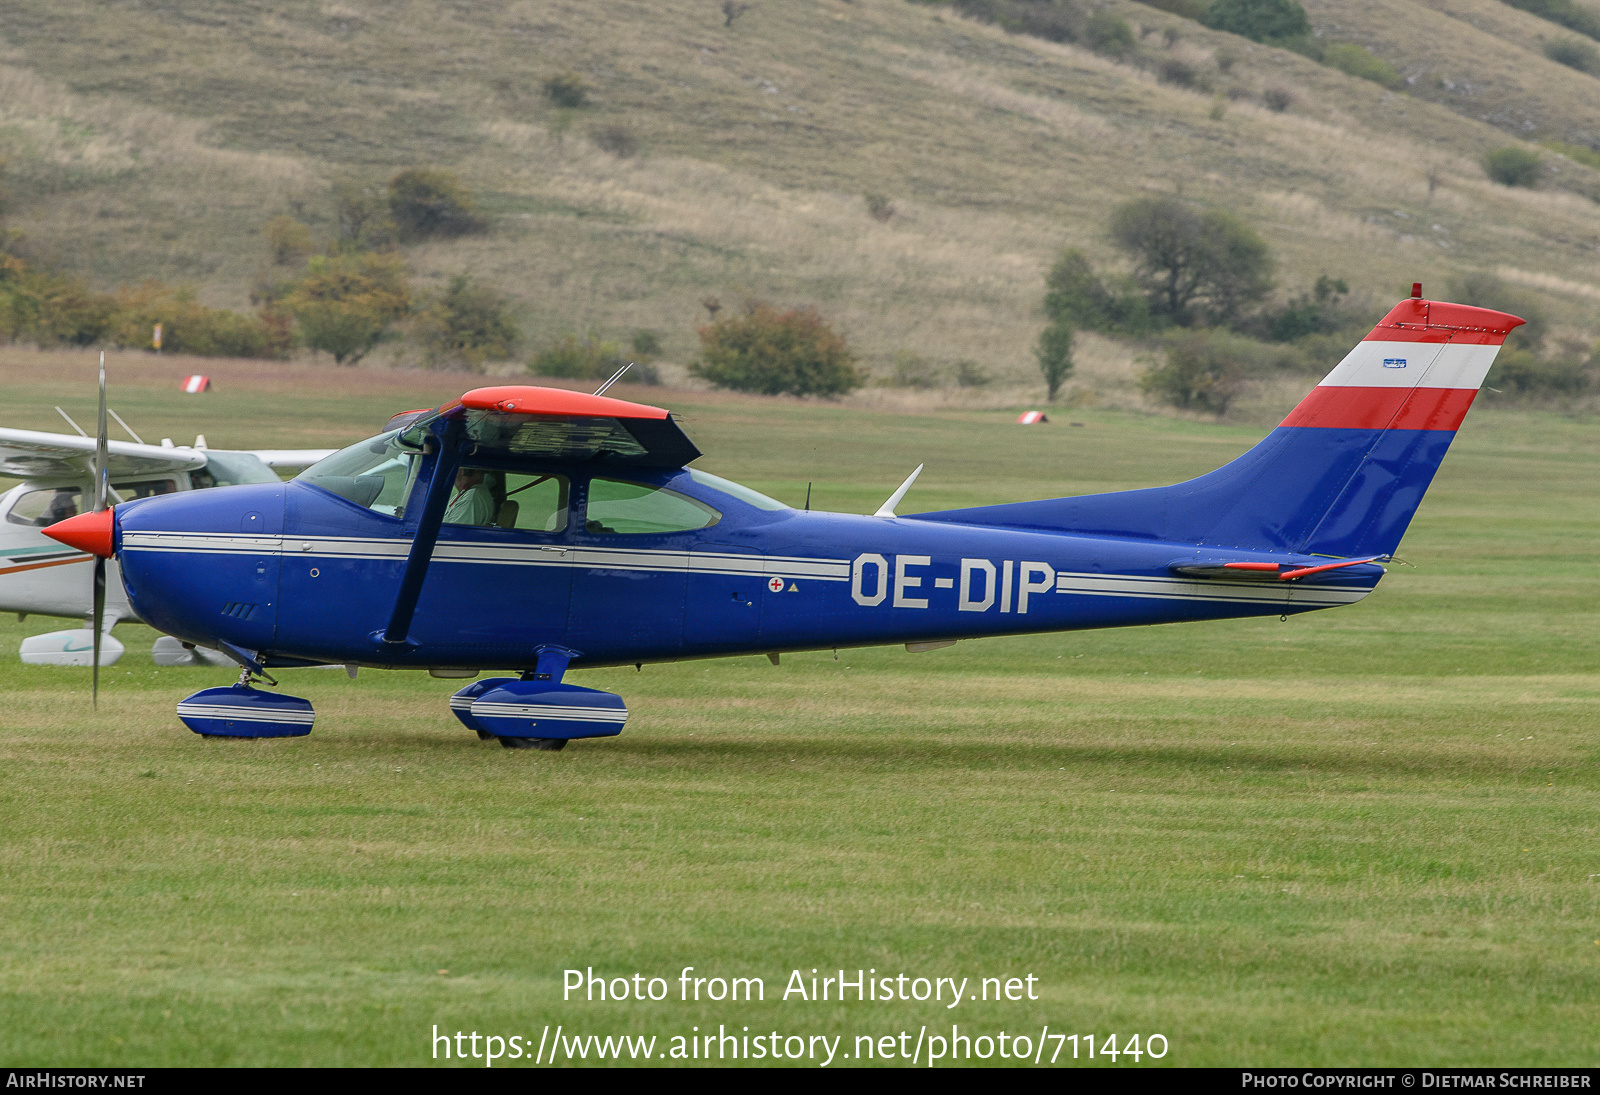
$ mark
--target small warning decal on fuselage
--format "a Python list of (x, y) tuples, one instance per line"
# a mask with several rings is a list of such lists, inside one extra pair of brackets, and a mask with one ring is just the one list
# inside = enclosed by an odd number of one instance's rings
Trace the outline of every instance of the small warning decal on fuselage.
[(1383, 368), (1403, 369), (1407, 367), (1407, 359), (1403, 358), (1385, 358), (1383, 361)]

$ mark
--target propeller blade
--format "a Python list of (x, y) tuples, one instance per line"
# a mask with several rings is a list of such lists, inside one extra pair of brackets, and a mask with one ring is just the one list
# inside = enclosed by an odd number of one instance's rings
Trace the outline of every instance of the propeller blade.
[[(101, 513), (107, 509), (107, 494), (109, 486), (108, 415), (104, 350), (99, 358), (99, 384), (96, 450), (94, 464), (94, 490), (93, 513)], [(106, 575), (106, 560), (104, 556), (96, 555), (93, 574), (92, 705), (98, 707), (98, 680), (103, 636)]]
[(100, 353), (98, 417), (94, 474), (95, 482), (93, 512), (100, 512), (106, 508), (108, 481), (109, 452), (108, 447), (108, 422), (104, 352)]
[(94, 563), (93, 580), (93, 607), (92, 690), (92, 705), (97, 708), (98, 700), (98, 679), (103, 638), (102, 634), (105, 603), (106, 573), (106, 558), (97, 556)]

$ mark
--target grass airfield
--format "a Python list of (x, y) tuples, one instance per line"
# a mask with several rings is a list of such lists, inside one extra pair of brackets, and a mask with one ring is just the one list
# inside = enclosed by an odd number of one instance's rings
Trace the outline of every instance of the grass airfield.
[[(532, 1036), (559, 1023), (570, 1033), (678, 1035), (716, 1027), (855, 1037), (929, 1028), (1166, 1035), (1166, 1065), (1592, 1064), (1600, 989), (1599, 581), (1594, 568), (1600, 436), (1590, 422), (1493, 410), (1471, 414), (1389, 576), (1363, 604), (1302, 617), (971, 642), (918, 656), (897, 648), (730, 660), (575, 673), (575, 682), (624, 694), (634, 715), (624, 735), (543, 755), (479, 743), (446, 712), (452, 684), (414, 673), (286, 671), (283, 687), (316, 703), (318, 729), (297, 742), (206, 742), (180, 727), (171, 708), (187, 692), (231, 680), (229, 671), (154, 669), (148, 628), (118, 628), (129, 653), (104, 675), (99, 712), (88, 709), (88, 671), (21, 667), (19, 639), (62, 625), (37, 618), (0, 625), (0, 1061), (9, 1065), (404, 1065), (430, 1062), (430, 1028)], [(795, 503), (870, 512), (916, 462), (928, 462), (908, 510), (1157, 484), (1216, 467), (1266, 431), (1083, 410), (1025, 430), (1004, 413), (952, 411), (898, 418), (835, 406), (634, 389), (623, 394), (681, 409), (711, 468)], [(167, 380), (193, 369), (129, 356), (111, 402), (146, 437), (204, 430), (214, 445), (343, 444), (375, 431), (389, 412), (441, 399), (471, 383), (447, 376), (209, 366), (219, 392), (180, 403)], [(1038, 978), (1038, 1001), (963, 1004), (778, 1002), (792, 968)], [(10, 425), (51, 430), (66, 359), (8, 351), (0, 360)], [(668, 977), (675, 996), (661, 1004), (561, 1002), (563, 969)], [(766, 980), (766, 1003), (678, 1003), (680, 967)]]

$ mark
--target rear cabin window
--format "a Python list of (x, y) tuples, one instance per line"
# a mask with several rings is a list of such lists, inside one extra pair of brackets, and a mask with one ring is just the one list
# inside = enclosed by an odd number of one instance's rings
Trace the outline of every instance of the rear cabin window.
[(619, 480), (595, 478), (589, 484), (585, 529), (588, 533), (632, 535), (672, 533), (712, 527), (722, 518), (720, 512), (697, 500), (664, 488)]
[(570, 482), (563, 476), (523, 474), (467, 466), (459, 469), (444, 518), (445, 523), (452, 525), (490, 527), (540, 533), (559, 533), (566, 528)]
[[(25, 526), (46, 527), (79, 514), (82, 510), (81, 504), (82, 490), (77, 487), (58, 487), (29, 491), (20, 497), (7, 515), (8, 522)], [(110, 484), (117, 497), (125, 501), (170, 493), (177, 488), (171, 479)]]

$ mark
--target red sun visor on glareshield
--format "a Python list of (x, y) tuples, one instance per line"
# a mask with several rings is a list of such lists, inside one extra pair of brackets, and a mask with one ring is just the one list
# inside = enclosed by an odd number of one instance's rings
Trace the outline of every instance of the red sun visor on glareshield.
[(74, 548), (104, 558), (110, 558), (114, 553), (114, 515), (110, 508), (97, 512), (84, 513), (57, 523), (41, 530), (47, 536)]

